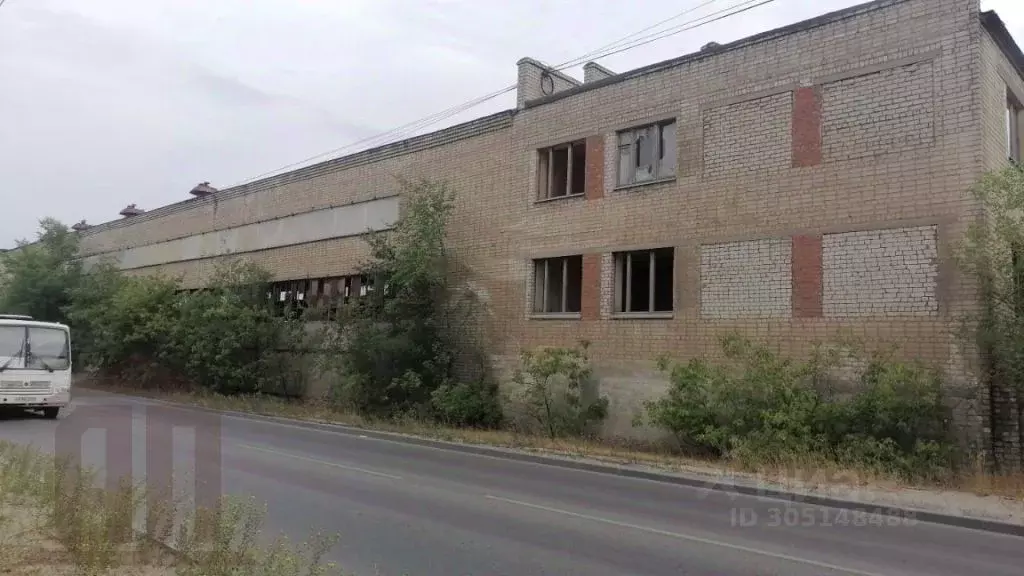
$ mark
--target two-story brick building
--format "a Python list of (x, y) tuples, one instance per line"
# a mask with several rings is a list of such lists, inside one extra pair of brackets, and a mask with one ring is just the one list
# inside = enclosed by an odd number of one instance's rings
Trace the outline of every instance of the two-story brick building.
[(396, 175), (449, 181), (458, 195), (449, 240), (473, 287), (488, 302), (487, 333), (496, 364), (512, 362), (522, 348), (590, 340), (612, 412), (606, 431), (625, 435), (639, 403), (665, 389), (651, 360), (664, 352), (681, 358), (716, 352), (716, 336), (733, 329), (778, 345), (785, 353), (800, 354), (843, 329), (876, 342), (900, 344), (904, 353), (931, 361), (945, 370), (963, 422), (974, 439), (991, 420), (989, 391), (977, 386), (951, 328), (976, 304), (975, 291), (949, 259), (959, 239), (980, 210), (967, 190), (980, 175), (1021, 153), (1020, 105), (1024, 100), (1024, 56), (994, 13), (980, 13), (979, 0), (881, 0), (619, 74), (589, 63), (582, 83), (529, 58), (519, 61), (517, 108), (421, 136), (231, 188), (85, 229), (81, 233), (86, 254), (114, 256), (132, 272), (181, 274), (187, 286), (200, 286), (215, 261), (231, 252), (264, 264), (280, 282), (274, 298), (311, 298), (366, 291), (354, 275), (366, 249), (360, 235), (369, 227), (384, 228), (399, 215)]

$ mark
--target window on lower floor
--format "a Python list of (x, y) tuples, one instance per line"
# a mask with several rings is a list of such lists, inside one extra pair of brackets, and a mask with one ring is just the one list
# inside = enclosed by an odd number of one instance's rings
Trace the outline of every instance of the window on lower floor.
[(272, 283), (269, 287), (267, 297), (271, 305), (281, 314), (289, 313), (290, 315), (297, 316), (310, 305), (311, 287), (316, 281), (307, 279), (299, 280), (284, 281)]
[(1021, 111), (1021, 105), (1012, 94), (1008, 93), (1007, 98), (1006, 121), (1007, 147), (1007, 152), (1009, 159), (1015, 162), (1021, 162), (1022, 157), (1021, 152), (1021, 135), (1020, 131)]
[(662, 248), (658, 249), (615, 253), (615, 313), (641, 313), (672, 312), (674, 305), (674, 248)]
[(675, 176), (677, 164), (677, 141), (675, 120), (671, 120), (618, 132), (618, 154), (617, 185), (624, 186)]
[(539, 150), (538, 188), (540, 200), (583, 194), (585, 189), (586, 149), (583, 140)]
[[(291, 315), (296, 316), (310, 308), (320, 309), (330, 318), (337, 312), (339, 307), (357, 301), (375, 292), (376, 279), (362, 275), (349, 275), (347, 276), (284, 281), (272, 283), (267, 290), (267, 300), (281, 315), (290, 310)], [(388, 287), (385, 283), (385, 295)]]
[(1011, 294), (1010, 298), (1015, 316), (1019, 319), (1024, 317), (1024, 247), (1019, 243), (1014, 243), (1011, 247)]
[(560, 257), (534, 260), (534, 293), (533, 312), (538, 314), (549, 313), (579, 313), (581, 309), (582, 275), (582, 255)]

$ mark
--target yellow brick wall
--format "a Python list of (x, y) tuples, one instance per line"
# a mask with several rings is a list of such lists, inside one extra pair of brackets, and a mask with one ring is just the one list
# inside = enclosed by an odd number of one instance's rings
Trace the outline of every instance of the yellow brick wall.
[[(716, 337), (734, 329), (775, 344), (783, 354), (805, 355), (812, 342), (832, 338), (841, 329), (874, 343), (899, 343), (903, 352), (947, 368), (961, 388), (969, 387), (967, 360), (950, 334), (962, 314), (974, 308), (973, 286), (957, 272), (951, 258), (956, 243), (978, 210), (965, 191), (978, 176), (995, 130), (991, 110), (982, 111), (981, 94), (990, 99), (993, 65), (980, 63), (983, 43), (977, 0), (899, 0), (872, 6), (841, 20), (662, 67), (594, 89), (572, 89), (567, 96), (518, 110), (507, 126), (435, 147), (305, 178), (225, 200), (193, 200), (183, 210), (163, 217), (109, 227), (83, 237), (87, 253), (98, 253), (394, 193), (396, 175), (449, 181), (457, 192), (457, 205), (449, 236), (459, 269), (488, 304), (485, 340), (499, 366), (507, 366), (523, 348), (589, 340), (614, 411), (608, 432), (630, 433), (629, 421), (641, 401), (665, 389), (650, 360), (665, 352), (678, 358), (717, 353)], [(874, 230), (936, 227), (937, 313), (916, 318), (709, 318), (701, 315), (701, 245)], [(601, 315), (593, 320), (533, 320), (528, 315), (532, 258), (571, 253), (602, 254)], [(622, 249), (675, 246), (675, 312), (667, 319), (616, 319), (607, 314), (611, 290), (610, 253)], [(536, 203), (536, 149), (592, 136), (604, 139), (605, 192), (601, 198), (576, 197)], [(616, 130), (671, 118), (677, 122), (678, 170), (673, 181), (615, 190)], [(365, 253), (358, 237), (251, 253), (280, 279), (349, 274)], [(815, 166), (794, 168), (790, 157), (793, 90), (813, 85), (821, 92), (822, 162)], [(211, 263), (197, 260), (140, 270), (183, 274), (189, 283), (199, 283)]]

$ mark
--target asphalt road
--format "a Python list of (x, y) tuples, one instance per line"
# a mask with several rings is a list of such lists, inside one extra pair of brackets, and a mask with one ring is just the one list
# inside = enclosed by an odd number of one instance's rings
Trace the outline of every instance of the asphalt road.
[(78, 454), (86, 464), (109, 470), (111, 478), (132, 470), (136, 477), (163, 478), (173, 462), (175, 477), (191, 470), (205, 479), (195, 497), (216, 496), (209, 486), (220, 486), (227, 493), (253, 496), (268, 505), (267, 532), (302, 539), (318, 529), (340, 534), (341, 540), (329, 556), (353, 574), (431, 576), (478, 575), (765, 575), (798, 576), (824, 575), (1019, 576), (1024, 573), (1024, 539), (909, 520), (855, 515), (851, 512), (497, 458), (239, 417), (218, 417), (143, 401), (92, 394), (78, 396), (73, 411), (60, 421), (26, 418), (0, 420), (0, 439), (34, 444), (45, 450)]

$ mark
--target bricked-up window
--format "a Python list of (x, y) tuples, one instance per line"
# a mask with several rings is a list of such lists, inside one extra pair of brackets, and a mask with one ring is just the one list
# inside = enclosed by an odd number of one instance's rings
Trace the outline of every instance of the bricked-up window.
[(582, 256), (578, 255), (534, 260), (534, 295), (533, 312), (538, 314), (551, 313), (579, 313), (581, 309), (582, 283)]
[(543, 149), (539, 151), (538, 189), (540, 199), (546, 199), (585, 194), (585, 188), (586, 148), (583, 140)]
[(618, 132), (618, 185), (623, 186), (672, 177), (676, 175), (677, 155), (676, 122), (672, 120)]
[(1019, 126), (1022, 106), (1012, 94), (1008, 93), (1007, 98), (1006, 121), (1007, 147), (1007, 151), (1009, 159), (1015, 162), (1021, 162), (1021, 136)]
[(674, 261), (674, 248), (661, 248), (659, 249), (616, 253), (614, 257), (615, 261), (615, 313), (652, 313), (673, 311)]

